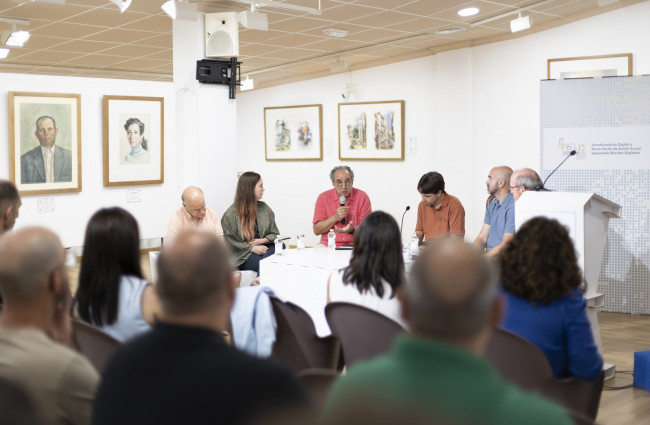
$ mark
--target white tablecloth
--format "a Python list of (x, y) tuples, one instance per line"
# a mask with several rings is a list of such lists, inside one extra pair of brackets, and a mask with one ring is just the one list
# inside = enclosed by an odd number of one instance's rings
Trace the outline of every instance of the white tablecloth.
[(331, 273), (348, 265), (352, 251), (348, 250), (332, 250), (324, 248), (308, 248), (303, 250), (291, 249), (283, 251), (282, 256), (274, 255), (260, 261), (260, 271), (261, 285), (270, 287), (280, 299), (294, 303), (304, 309), (312, 318), (318, 335), (322, 337), (330, 335), (331, 333), (324, 314), (327, 298), (327, 280)]

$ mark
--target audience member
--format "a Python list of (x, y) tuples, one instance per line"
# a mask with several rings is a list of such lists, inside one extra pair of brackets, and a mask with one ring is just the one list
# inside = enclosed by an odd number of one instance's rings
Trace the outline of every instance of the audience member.
[(443, 423), (490, 424), (570, 424), (571, 420), (562, 408), (536, 395), (526, 394), (501, 379), (498, 373), (481, 357), (492, 330), (499, 318), (500, 308), (496, 295), (497, 277), (489, 261), (470, 246), (457, 240), (447, 239), (435, 244), (421, 255), (413, 266), (410, 279), (399, 294), (404, 316), (409, 324), (412, 334), (399, 335), (391, 352), (351, 368), (348, 375), (335, 382), (329, 396), (325, 412), (328, 423), (345, 423), (345, 417), (370, 400), (383, 407), (394, 405), (398, 409), (418, 411)]
[(337, 166), (332, 169), (330, 176), (333, 188), (322, 193), (318, 196), (315, 206), (313, 221), (313, 234), (321, 236), (320, 244), (327, 246), (329, 229), (334, 229), (336, 236), (336, 246), (347, 245), (352, 243), (356, 226), (359, 226), (366, 216), (372, 212), (370, 199), (364, 191), (353, 187), (354, 179), (354, 174), (349, 166)]
[(240, 270), (251, 270), (259, 274), (259, 263), (262, 259), (275, 254), (274, 240), (278, 236), (279, 231), (275, 221), (275, 215), (271, 208), (261, 200), (265, 191), (261, 176), (254, 172), (245, 172), (239, 178), (237, 185), (234, 204), (227, 209), (221, 221), (227, 241), (234, 256), (235, 265)]
[(493, 256), (498, 254), (513, 236), (515, 232), (514, 205), (513, 195), (510, 193), (509, 186), (510, 177), (512, 173), (512, 169), (506, 166), (494, 167), (490, 172), (486, 181), (487, 190), (490, 195), (494, 195), (494, 198), (487, 207), (484, 218), (484, 223), (479, 234), (474, 242), (474, 246), (482, 251), (487, 249), (487, 256)]
[(295, 378), (290, 373), (266, 360), (256, 359), (228, 346), (220, 334), (226, 327), (234, 295), (231, 266), (226, 248), (215, 236), (202, 232), (191, 231), (181, 234), (170, 244), (165, 246), (158, 262), (159, 281), (156, 286), (161, 302), (161, 318), (154, 325), (152, 330), (129, 342), (117, 350), (106, 367), (103, 380), (99, 388), (93, 418), (93, 424), (129, 424), (146, 425), (222, 423), (227, 424), (247, 424), (261, 418), (266, 419), (285, 409), (292, 409), (306, 402), (306, 395)]
[(423, 175), (419, 181), (417, 187), (422, 199), (418, 207), (417, 220), (415, 231), (418, 237), (420, 244), (444, 237), (452, 236), (463, 238), (465, 234), (465, 210), (458, 198), (448, 194), (445, 190), (445, 182), (443, 177), (440, 173), (434, 172), (430, 172)]
[[(13, 229), (15, 222), (19, 215), (19, 210), (22, 204), (18, 191), (14, 183), (9, 181), (0, 179), (0, 234), (4, 233)], [(0, 306), (2, 305), (3, 299), (0, 293)]]
[(76, 294), (78, 312), (80, 317), (122, 342), (150, 329), (159, 308), (159, 303), (153, 286), (145, 280), (141, 271), (139, 245), (140, 241), (137, 221), (130, 213), (119, 207), (100, 209), (90, 219), (86, 229), (78, 286)]
[(39, 414), (38, 408), (29, 394), (22, 386), (17, 383), (0, 377), (0, 425), (37, 425), (42, 423)]
[(543, 183), (537, 172), (529, 168), (523, 168), (515, 171), (511, 176), (509, 180), (510, 190), (516, 202), (524, 192), (530, 190), (534, 191), (543, 189)]
[(5, 303), (0, 318), (0, 377), (19, 384), (25, 388), (33, 399), (46, 424), (89, 424), (94, 393), (99, 378), (96, 371), (86, 359), (69, 348), (71, 327), (69, 314), (71, 301), (71, 296), (65, 264), (66, 255), (57, 236), (50, 231), (40, 227), (30, 227), (4, 235), (0, 240), (0, 287)]
[(603, 362), (595, 344), (590, 324), (586, 314), (586, 303), (580, 288), (582, 278), (575, 251), (567, 229), (555, 220), (539, 217), (525, 222), (514, 238), (502, 252), (499, 258), (501, 269), (501, 279), (507, 302), (502, 326), (537, 345), (546, 355), (557, 378), (566, 378), (572, 376), (591, 381), (599, 378)]
[(349, 265), (341, 270), (331, 274), (328, 281), (328, 302), (351, 302), (375, 310), (404, 325), (399, 310), (399, 303), (395, 295), (396, 291), (404, 282), (404, 265), (399, 227), (393, 217), (383, 211), (377, 211), (368, 215), (357, 229), (353, 244), (353, 250)]
[(180, 233), (186, 230), (199, 230), (208, 232), (218, 236), (222, 236), (223, 232), (220, 219), (217, 213), (212, 209), (207, 207), (205, 201), (203, 192), (200, 188), (193, 186), (188, 186), (181, 194), (182, 205), (172, 216), (168, 224), (165, 242), (170, 243)]

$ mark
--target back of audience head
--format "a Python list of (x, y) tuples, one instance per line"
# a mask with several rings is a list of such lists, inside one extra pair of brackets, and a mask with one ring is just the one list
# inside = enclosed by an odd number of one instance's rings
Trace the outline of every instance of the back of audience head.
[(122, 276), (128, 275), (143, 278), (140, 262), (138, 222), (128, 211), (118, 207), (99, 209), (90, 219), (86, 228), (79, 278), (79, 286), (76, 294), (79, 315), (84, 320), (99, 326), (112, 324), (117, 320), (120, 283)]
[[(460, 344), (471, 343), (488, 331), (497, 322), (500, 311), (496, 297), (496, 290), (498, 280), (496, 270), (491, 261), (483, 256), (470, 246), (454, 239), (445, 239), (423, 252), (413, 265), (410, 278), (406, 286), (404, 305), (404, 313), (413, 333), (422, 337)], [(482, 338), (484, 343), (488, 338)]]
[(21, 200), (17, 189), (14, 183), (9, 181), (0, 179), (0, 219), (3, 223), (0, 227), (0, 233), (13, 229), (15, 222), (19, 215), (19, 209), (21, 205)]
[(170, 245), (166, 245), (158, 259), (158, 274), (157, 291), (161, 301), (164, 319), (204, 314), (219, 311), (228, 313), (231, 307), (234, 289), (232, 285), (232, 270), (229, 259), (229, 254), (224, 244), (213, 235), (203, 232), (189, 231), (180, 234)]
[[(400, 232), (395, 219), (390, 215), (381, 211), (375, 211), (367, 216), (356, 230), (353, 242), (353, 251), (349, 266), (345, 268), (343, 275), (343, 282), (347, 284), (354, 284), (362, 293), (373, 287), (378, 296), (385, 298), (392, 297), (397, 287), (401, 286), (404, 280), (404, 265)], [(392, 294), (384, 294), (382, 279), (388, 282), (392, 289)]]
[(506, 247), (499, 257), (501, 272), (501, 281), (504, 289), (512, 294), (523, 298), (531, 302), (539, 302), (547, 304), (568, 294), (582, 284), (582, 278), (575, 251), (567, 229), (556, 220), (542, 217), (536, 217), (524, 223)]

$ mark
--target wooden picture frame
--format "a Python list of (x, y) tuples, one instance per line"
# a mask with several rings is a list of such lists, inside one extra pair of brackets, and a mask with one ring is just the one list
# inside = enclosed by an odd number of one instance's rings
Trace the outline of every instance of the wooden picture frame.
[(633, 60), (632, 53), (624, 53), (620, 54), (616, 54), (576, 57), (547, 59), (547, 79), (553, 79), (584, 78), (614, 76), (629, 76), (633, 75)]
[(403, 161), (405, 156), (405, 140), (404, 136), (405, 122), (405, 103), (402, 99), (393, 101), (338, 103), (339, 147), (339, 160), (368, 160)]
[[(81, 157), (81, 94), (38, 93), (24, 92), (8, 92), (9, 160), (9, 179), (14, 182), (22, 195), (31, 195), (76, 192), (80, 192), (82, 188)], [(51, 152), (51, 166), (47, 158), (48, 152)], [(51, 150), (42, 149), (51, 147)]]
[(322, 130), (322, 104), (304, 105), (278, 107), (264, 107), (265, 151), (265, 157), (267, 161), (320, 161), (323, 157)]
[(104, 95), (103, 100), (103, 186), (117, 186), (159, 184), (164, 183), (164, 97), (141, 97)]

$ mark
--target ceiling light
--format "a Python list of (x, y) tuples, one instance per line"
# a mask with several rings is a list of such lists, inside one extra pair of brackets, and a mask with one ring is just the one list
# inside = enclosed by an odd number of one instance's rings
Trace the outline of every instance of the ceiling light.
[(268, 31), (268, 18), (266, 14), (257, 11), (256, 6), (253, 4), (250, 11), (245, 11), (238, 13), (238, 20), (241, 25), (248, 29), (264, 31)]
[(512, 33), (528, 29), (531, 27), (532, 22), (532, 18), (529, 16), (523, 17), (519, 13), (519, 17), (515, 19), (510, 22), (511, 30)]
[(4, 48), (0, 48), (0, 59), (5, 59), (8, 55), (10, 51), (10, 49)]
[(321, 31), (326, 35), (332, 37), (337, 37), (339, 38), (344, 37), (348, 35), (348, 31), (346, 30), (340, 29), (328, 28)]
[(479, 9), (475, 7), (467, 7), (469, 8), (465, 8), (458, 11), (457, 14), (462, 17), (466, 17), (473, 16), (479, 13)]
[(350, 65), (347, 61), (343, 61), (338, 58), (337, 59), (337, 60), (330, 65), (330, 69), (332, 73), (338, 73), (347, 70)]
[(10, 33), (4, 44), (10, 47), (23, 47), (30, 37), (29, 31), (23, 30), (18, 31), (14, 31)]
[(172, 19), (176, 19), (177, 13), (176, 8), (176, 4), (175, 0), (168, 0), (168, 1), (164, 3), (161, 7), (162, 10)]
[(241, 91), (243, 91), (252, 90), (254, 87), (254, 80), (248, 78), (250, 77), (246, 76), (246, 79), (241, 82)]
[(67, 0), (30, 0), (33, 2), (47, 3), (52, 4), (65, 5), (66, 1)]
[(110, 0), (112, 3), (119, 7), (120, 11), (120, 13), (123, 13), (130, 5), (132, 1), (133, 0)]
[(466, 29), (467, 28), (459, 27), (451, 27), (453, 28), (448, 28), (436, 30), (433, 34), (440, 35), (448, 35), (465, 31)]

